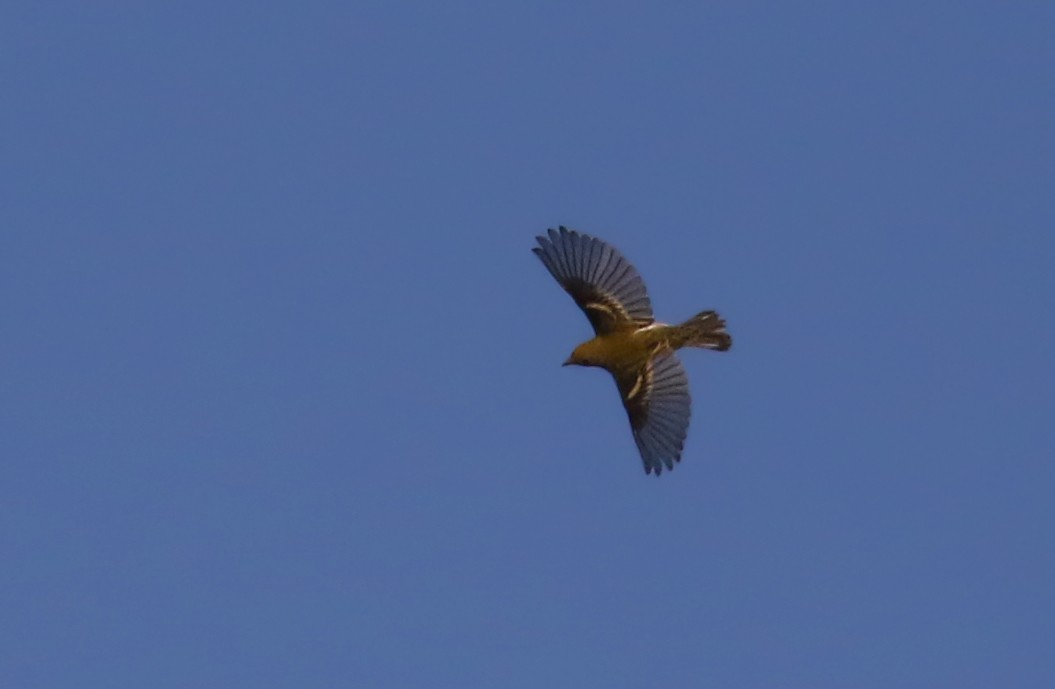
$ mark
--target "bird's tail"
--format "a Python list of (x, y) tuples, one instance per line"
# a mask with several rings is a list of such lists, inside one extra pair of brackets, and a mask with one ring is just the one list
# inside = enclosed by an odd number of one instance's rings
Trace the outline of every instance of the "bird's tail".
[(671, 345), (676, 349), (684, 346), (705, 348), (720, 351), (728, 350), (731, 346), (732, 339), (725, 329), (725, 322), (714, 310), (707, 310), (700, 313), (672, 329)]

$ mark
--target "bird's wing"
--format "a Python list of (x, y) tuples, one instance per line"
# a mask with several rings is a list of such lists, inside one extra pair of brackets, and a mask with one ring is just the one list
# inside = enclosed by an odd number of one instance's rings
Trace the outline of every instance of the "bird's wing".
[(533, 249), (550, 272), (586, 314), (598, 336), (626, 328), (635, 328), (650, 324), (654, 321), (650, 301), (644, 284), (636, 269), (613, 247), (600, 240), (562, 227), (558, 230), (549, 229), (548, 236), (536, 237), (540, 246)]
[(686, 373), (677, 356), (671, 352), (652, 359), (641, 369), (636, 372), (613, 373), (629, 418), (634, 438), (642, 458), (646, 472), (660, 474), (665, 466), (669, 470), (679, 461), (688, 430), (691, 408), (691, 401)]

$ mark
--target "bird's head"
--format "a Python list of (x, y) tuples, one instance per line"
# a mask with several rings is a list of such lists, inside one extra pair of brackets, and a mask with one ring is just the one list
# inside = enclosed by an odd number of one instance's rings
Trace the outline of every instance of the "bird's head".
[(566, 366), (572, 365), (585, 366), (601, 366), (600, 358), (596, 340), (591, 340), (577, 346), (566, 361), (561, 365)]

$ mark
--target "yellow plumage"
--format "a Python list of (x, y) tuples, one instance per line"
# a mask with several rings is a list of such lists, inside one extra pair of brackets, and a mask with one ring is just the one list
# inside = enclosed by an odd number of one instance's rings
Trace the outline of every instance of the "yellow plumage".
[(533, 249), (547, 268), (586, 314), (595, 330), (595, 337), (577, 346), (564, 365), (599, 366), (612, 374), (619, 389), (646, 472), (660, 474), (663, 468), (671, 469), (680, 459), (688, 428), (691, 405), (687, 377), (675, 353), (681, 347), (697, 347), (725, 351), (731, 346), (731, 338), (725, 329), (725, 322), (713, 311), (704, 311), (680, 325), (669, 325), (655, 322), (645, 286), (636, 270), (615, 248), (593, 237), (561, 227), (537, 238), (540, 246)]

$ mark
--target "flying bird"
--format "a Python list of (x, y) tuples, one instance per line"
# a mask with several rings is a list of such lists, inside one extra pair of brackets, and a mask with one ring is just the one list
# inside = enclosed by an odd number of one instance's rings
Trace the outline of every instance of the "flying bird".
[(670, 471), (680, 460), (689, 425), (691, 401), (686, 373), (675, 352), (685, 346), (724, 351), (730, 348), (732, 340), (725, 328), (725, 321), (713, 310), (704, 311), (677, 326), (655, 321), (645, 286), (638, 272), (617, 249), (598, 239), (561, 226), (559, 230), (549, 229), (548, 236), (537, 236), (539, 246), (532, 249), (549, 271), (583, 311), (594, 329), (595, 337), (577, 346), (563, 365), (595, 366), (607, 370), (613, 377), (628, 416), (634, 439), (643, 461), (646, 474), (660, 475), (665, 467)]

